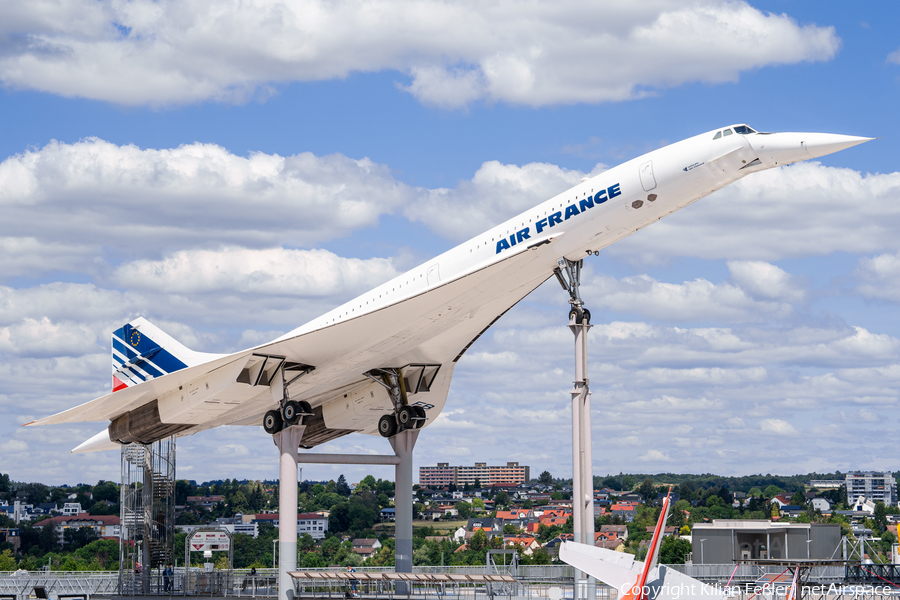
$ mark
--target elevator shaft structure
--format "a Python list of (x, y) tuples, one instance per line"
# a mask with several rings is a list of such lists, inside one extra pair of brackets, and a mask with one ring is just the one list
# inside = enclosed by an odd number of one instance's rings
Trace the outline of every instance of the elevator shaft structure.
[(175, 487), (175, 436), (146, 445), (135, 443), (122, 446), (121, 454), (120, 528), (119, 593), (125, 595), (136, 595), (162, 592), (162, 573), (168, 563), (174, 559)]

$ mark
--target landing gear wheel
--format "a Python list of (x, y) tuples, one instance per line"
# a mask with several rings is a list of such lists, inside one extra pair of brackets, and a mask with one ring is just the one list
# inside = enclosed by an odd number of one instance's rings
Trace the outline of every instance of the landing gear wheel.
[(281, 410), (281, 414), (283, 421), (286, 426), (291, 426), (296, 424), (300, 419), (300, 413), (301, 411), (298, 402), (291, 401), (287, 401)]
[(264, 415), (263, 426), (266, 433), (273, 435), (277, 433), (283, 429), (283, 420), (279, 411), (275, 410), (270, 410)]
[(393, 415), (383, 415), (378, 422), (378, 428), (380, 435), (386, 438), (390, 438), (397, 433), (397, 423)]
[(309, 402), (304, 401), (297, 402), (299, 408), (299, 412), (302, 414), (311, 415), (313, 412), (312, 408)]
[(418, 418), (415, 422), (415, 428), (419, 429), (424, 426), (427, 416), (424, 408), (420, 406), (412, 406), (413, 410), (415, 411)]
[(574, 319), (575, 323), (580, 324), (583, 318), (583, 310), (576, 308), (572, 308), (569, 312), (569, 317), (570, 323)]
[(397, 422), (401, 430), (412, 428), (414, 425), (414, 419), (416, 415), (414, 408), (410, 406), (404, 406), (397, 412)]
[(588, 324), (590, 324), (591, 314), (589, 310), (584, 308), (583, 313), (582, 320), (581, 322)]

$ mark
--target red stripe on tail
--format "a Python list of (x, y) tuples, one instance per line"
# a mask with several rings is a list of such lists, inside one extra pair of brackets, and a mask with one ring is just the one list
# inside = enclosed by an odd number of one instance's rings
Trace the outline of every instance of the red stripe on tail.
[(114, 376), (113, 375), (112, 380), (113, 392), (115, 392), (128, 387), (126, 384)]

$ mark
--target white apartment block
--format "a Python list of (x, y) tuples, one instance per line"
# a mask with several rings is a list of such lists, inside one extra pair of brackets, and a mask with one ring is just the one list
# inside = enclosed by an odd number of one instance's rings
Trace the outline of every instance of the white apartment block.
[(846, 474), (845, 479), (846, 490), (848, 499), (862, 496), (867, 500), (874, 502), (882, 501), (888, 506), (896, 504), (898, 500), (897, 491), (897, 483), (891, 472), (855, 471)]

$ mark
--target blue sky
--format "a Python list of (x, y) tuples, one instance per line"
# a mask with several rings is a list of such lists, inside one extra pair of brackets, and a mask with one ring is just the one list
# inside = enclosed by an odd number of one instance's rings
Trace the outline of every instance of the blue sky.
[[(665, 144), (726, 124), (744, 122), (766, 131), (819, 131), (879, 137), (876, 141), (816, 161), (751, 177), (608, 249), (588, 264), (593, 350), (595, 472), (796, 472), (896, 467), (890, 441), (898, 431), (895, 389), (900, 371), (898, 155), (900, 47), (894, 3), (749, 2), (545, 3), (523, 9), (515, 3), (422, 3), (403, 11), (388, 0), (351, 5), (318, 3), (106, 2), (62, 0), (8, 6), (0, 32), (0, 257), (0, 411), (0, 469), (20, 480), (67, 482), (117, 478), (117, 455), (68, 455), (68, 450), (103, 427), (99, 424), (36, 430), (17, 425), (104, 394), (108, 386), (108, 335), (128, 319), (142, 314), (197, 350), (232, 351), (281, 333), (595, 173)], [(567, 403), (571, 357), (560, 290), (546, 285), (498, 322), (459, 364), (445, 415), (421, 437), (416, 464), (518, 461), (564, 476), (571, 474)], [(179, 441), (179, 476), (273, 478), (278, 471), (271, 444), (257, 428), (228, 428)], [(388, 451), (383, 440), (350, 435), (325, 451)], [(309, 478), (336, 477), (331, 467), (308, 467)], [(261, 271), (271, 277), (258, 288), (246, 283)]]

